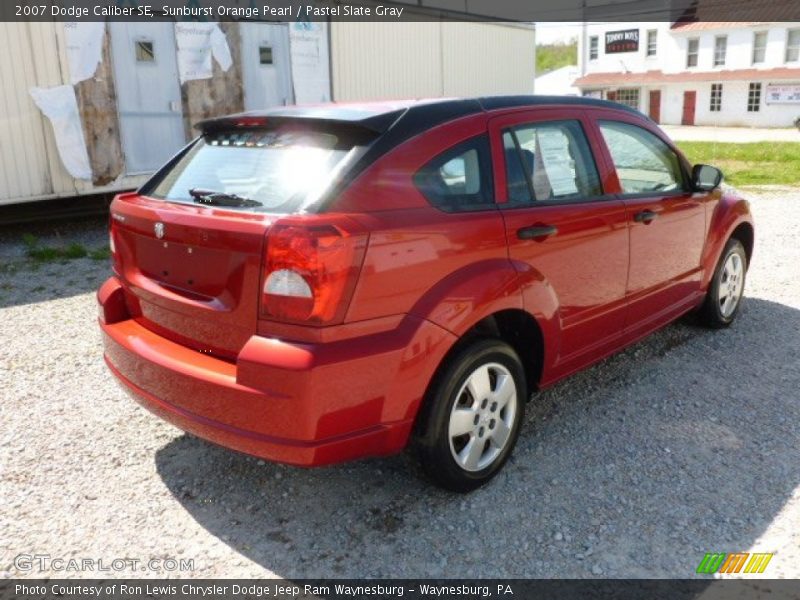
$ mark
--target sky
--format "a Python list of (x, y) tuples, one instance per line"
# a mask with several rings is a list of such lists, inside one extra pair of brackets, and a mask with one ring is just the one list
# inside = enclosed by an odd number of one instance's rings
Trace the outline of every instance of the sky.
[(561, 42), (566, 42), (573, 38), (577, 38), (580, 34), (582, 22), (536, 22), (536, 41), (537, 45), (550, 44)]

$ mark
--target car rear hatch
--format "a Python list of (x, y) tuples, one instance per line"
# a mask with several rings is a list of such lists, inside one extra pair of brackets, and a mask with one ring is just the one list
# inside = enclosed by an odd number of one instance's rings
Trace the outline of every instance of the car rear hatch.
[(128, 312), (144, 326), (173, 341), (222, 358), (234, 359), (248, 339), (257, 332), (263, 270), (270, 226), (282, 216), (304, 212), (325, 190), (341, 180), (348, 168), (380, 132), (368, 123), (304, 117), (257, 118), (246, 115), (202, 123), (203, 134), (174, 158), (136, 193), (117, 195), (111, 207), (111, 235), (114, 267), (123, 284)]

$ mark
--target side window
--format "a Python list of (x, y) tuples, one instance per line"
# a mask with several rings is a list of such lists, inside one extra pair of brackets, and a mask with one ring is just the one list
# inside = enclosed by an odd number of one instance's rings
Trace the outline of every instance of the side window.
[(565, 201), (591, 198), (602, 194), (599, 176), (587, 141), (579, 122), (572, 120), (521, 125), (503, 132), (508, 198), (510, 205), (528, 204), (539, 201)]
[(672, 149), (657, 136), (639, 126), (613, 121), (601, 121), (599, 125), (615, 166), (623, 193), (628, 194), (640, 194), (654, 192), (672, 192), (685, 190), (684, 180), (678, 157)]
[(495, 207), (490, 170), (491, 163), (487, 136), (477, 136), (442, 153), (427, 163), (414, 177), (415, 184), (422, 194), (436, 207), (448, 212), (455, 212), (481, 210)]

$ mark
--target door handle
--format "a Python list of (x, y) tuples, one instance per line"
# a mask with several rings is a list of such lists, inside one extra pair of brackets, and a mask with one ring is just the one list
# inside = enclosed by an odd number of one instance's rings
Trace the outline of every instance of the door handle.
[(639, 212), (634, 215), (634, 221), (638, 222), (642, 222), (646, 224), (650, 223), (652, 221), (657, 218), (658, 214), (650, 210), (644, 210)]
[(558, 230), (557, 227), (550, 225), (534, 225), (532, 226), (524, 227), (517, 230), (517, 237), (522, 240), (528, 240), (548, 237), (556, 234)]

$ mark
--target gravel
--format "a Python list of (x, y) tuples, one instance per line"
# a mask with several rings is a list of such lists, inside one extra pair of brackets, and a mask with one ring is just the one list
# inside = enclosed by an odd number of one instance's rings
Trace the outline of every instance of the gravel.
[[(429, 577), (691, 577), (705, 552), (775, 551), (765, 577), (800, 577), (800, 188), (749, 192), (757, 224), (757, 246), (740, 318), (731, 329), (713, 332), (682, 321), (535, 397), (513, 458), (492, 484), (468, 496), (446, 494), (424, 483), (407, 455), (305, 471), (249, 458), (188, 436), (136, 406), (117, 386), (102, 361), (94, 292), (109, 271), (106, 262), (86, 258), (35, 265), (24, 258), (23, 228), (7, 229), (0, 238), (0, 473), (0, 539), (0, 571), (8, 577), (58, 576), (91, 577), (95, 572), (22, 571), (13, 562), (18, 554), (47, 554), (54, 558), (133, 559), (193, 558), (195, 577)], [(103, 219), (35, 231), (42, 241), (80, 242), (93, 247), (105, 240)], [(128, 576), (188, 575), (147, 567), (117, 573)]]

